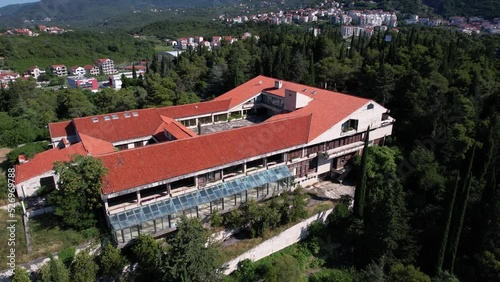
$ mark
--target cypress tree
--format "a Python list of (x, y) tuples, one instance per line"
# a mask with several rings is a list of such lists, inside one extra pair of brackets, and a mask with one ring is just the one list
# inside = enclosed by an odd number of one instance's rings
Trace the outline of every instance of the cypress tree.
[(354, 206), (353, 208), (354, 214), (360, 218), (363, 218), (363, 214), (365, 202), (366, 194), (367, 170), (368, 145), (369, 143), (369, 132), (370, 128), (368, 126), (365, 136), (365, 141), (361, 161), (360, 172), (358, 176), (358, 182), (355, 189)]
[(137, 79), (137, 73), (135, 68), (135, 64), (133, 64), (132, 67), (132, 77), (134, 81)]
[(159, 71), (159, 60), (157, 55), (155, 54), (154, 53), (151, 64), (150, 69), (153, 73), (158, 73)]
[(353, 35), (351, 39), (351, 44), (349, 49), (349, 53), (348, 54), (349, 58), (352, 58), (353, 56), (354, 50), (356, 45), (355, 44), (355, 38), (357, 38)]
[(315, 86), (316, 85), (315, 78), (315, 67), (314, 60), (314, 56), (311, 52), (310, 61), (310, 81), (311, 85)]
[(164, 56), (162, 56), (161, 64), (160, 69), (160, 73), (162, 77), (165, 77), (167, 74), (167, 66), (166, 57)]
[(445, 254), (450, 226), (452, 218), (455, 201), (458, 188), (459, 180), (459, 175), (458, 173), (456, 179), (451, 198), (449, 204), (448, 208), (448, 212), (446, 220), (446, 224), (444, 230), (442, 239), (438, 255), (436, 274), (439, 274), (442, 270)]
[(459, 242), (462, 229), (467, 206), (468, 198), (471, 186), (472, 178), (471, 172), (474, 158), (475, 154), (475, 142), (472, 146), (471, 151), (466, 177), (465, 176), (463, 184), (458, 200), (458, 204), (454, 218), (455, 227), (449, 237), (450, 242), (450, 246), (448, 250), (448, 268), (450, 273), (454, 274), (454, 265)]

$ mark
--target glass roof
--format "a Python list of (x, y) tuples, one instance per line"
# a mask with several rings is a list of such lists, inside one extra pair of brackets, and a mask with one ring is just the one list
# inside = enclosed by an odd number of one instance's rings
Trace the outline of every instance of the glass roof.
[(212, 187), (167, 199), (125, 211), (118, 213), (109, 216), (111, 226), (115, 230), (122, 229), (140, 224), (142, 222), (162, 217), (207, 203), (253, 188), (269, 183), (284, 179), (292, 176), (290, 171), (286, 165), (283, 165), (247, 176), (218, 184)]

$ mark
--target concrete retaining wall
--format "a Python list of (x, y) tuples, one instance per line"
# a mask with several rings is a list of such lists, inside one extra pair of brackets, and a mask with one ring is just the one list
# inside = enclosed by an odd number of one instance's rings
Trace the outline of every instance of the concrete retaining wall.
[(247, 259), (254, 261), (259, 260), (285, 248), (306, 238), (308, 234), (308, 226), (314, 222), (319, 222), (323, 223), (326, 221), (327, 217), (334, 209), (331, 209), (317, 214), (295, 225), (276, 236), (269, 239), (257, 246), (234, 259), (226, 263), (227, 268), (224, 273), (228, 275), (237, 269), (237, 264), (241, 261)]

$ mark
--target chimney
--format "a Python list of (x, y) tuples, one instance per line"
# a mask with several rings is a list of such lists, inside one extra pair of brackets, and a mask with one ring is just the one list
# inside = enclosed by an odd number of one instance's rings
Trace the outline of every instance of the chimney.
[(29, 161), (27, 157), (26, 156), (21, 154), (21, 155), (18, 156), (18, 163), (20, 164), (27, 163)]
[(277, 89), (281, 89), (282, 87), (282, 81), (280, 80), (276, 80), (275, 83), (275, 88)]

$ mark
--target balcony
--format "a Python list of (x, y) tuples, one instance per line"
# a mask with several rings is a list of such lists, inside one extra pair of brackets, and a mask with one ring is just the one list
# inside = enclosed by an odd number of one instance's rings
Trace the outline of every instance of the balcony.
[(250, 109), (254, 107), (255, 105), (256, 104), (252, 101), (251, 101), (244, 103), (242, 106), (243, 109)]
[(353, 143), (336, 148), (325, 151), (320, 152), (320, 156), (326, 159), (330, 159), (343, 155), (357, 151), (363, 148), (364, 144), (364, 142), (363, 141), (359, 141)]

